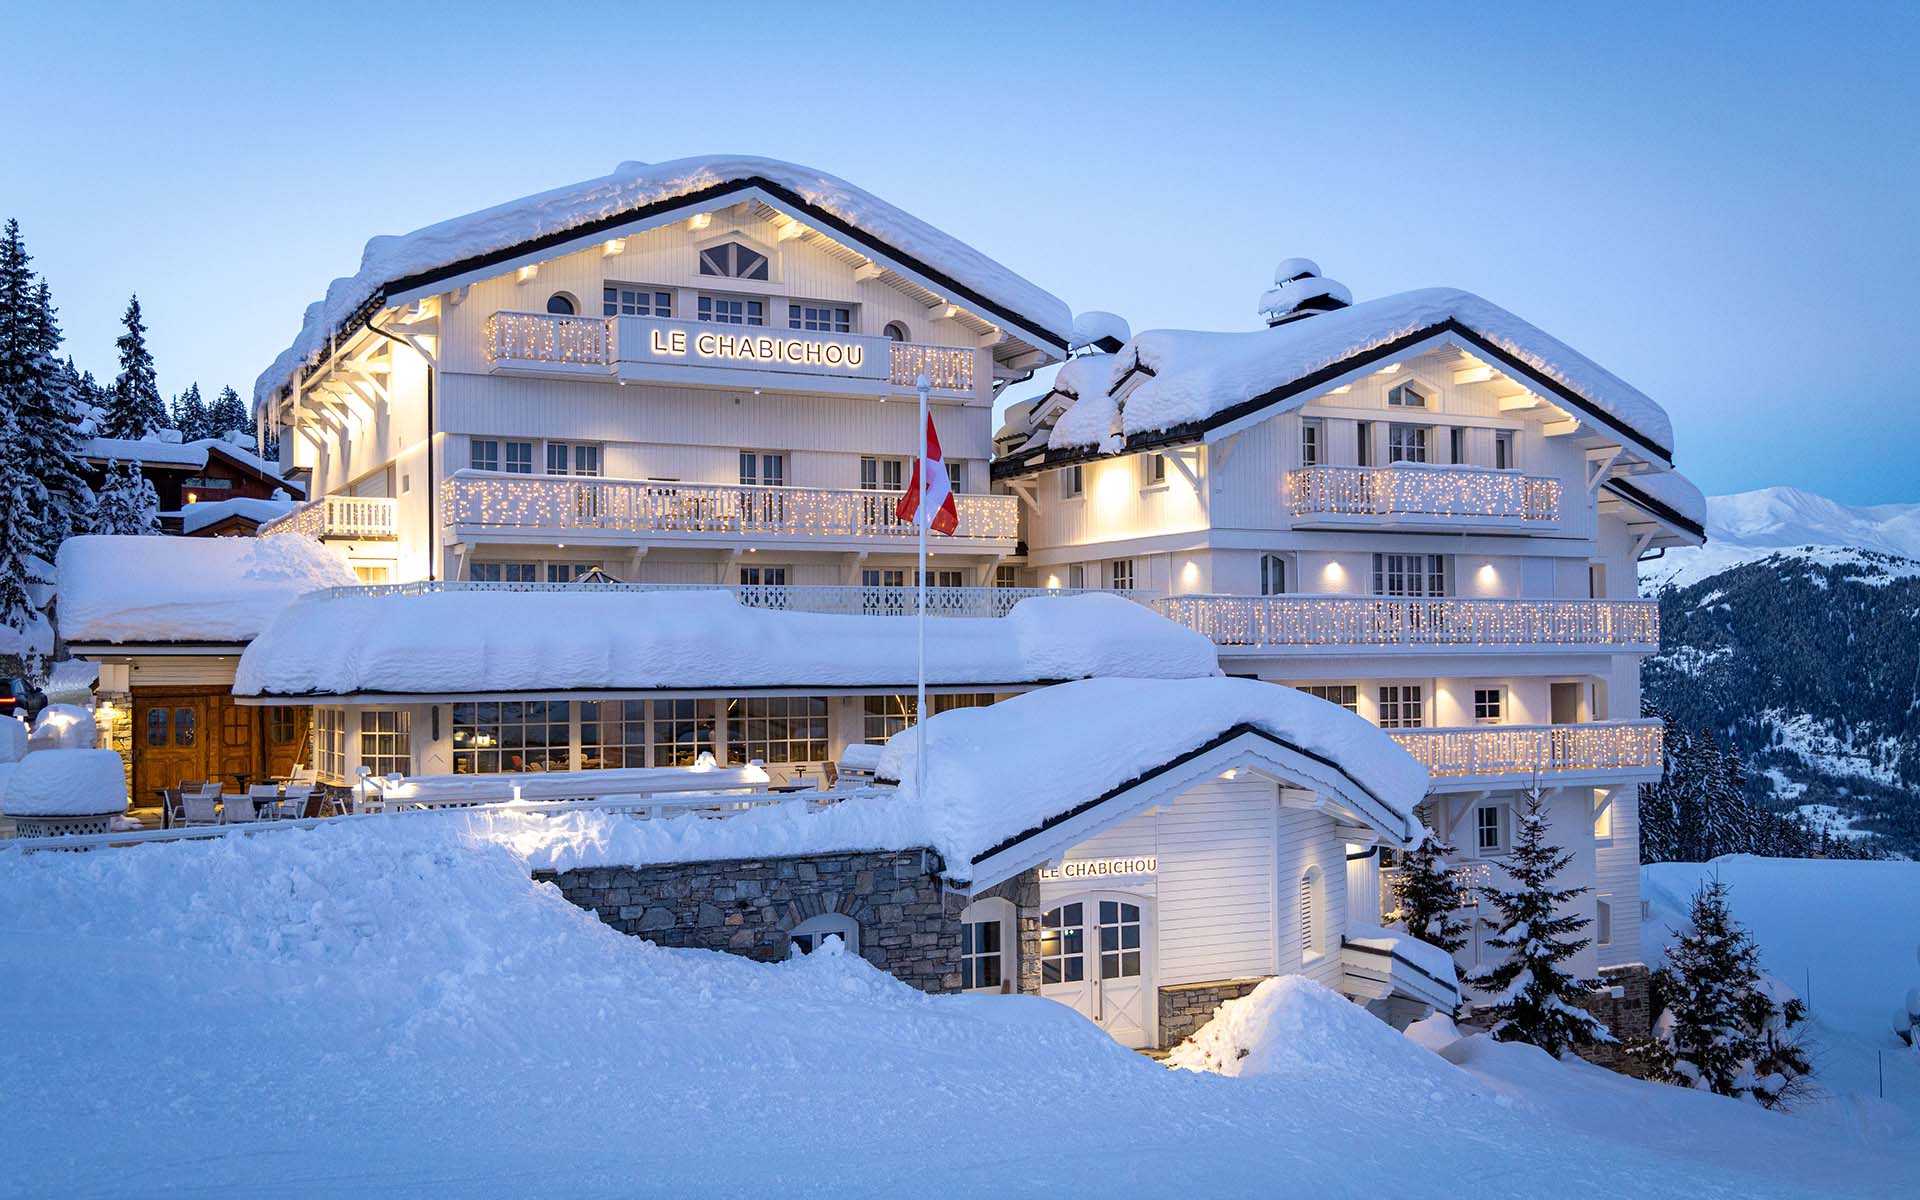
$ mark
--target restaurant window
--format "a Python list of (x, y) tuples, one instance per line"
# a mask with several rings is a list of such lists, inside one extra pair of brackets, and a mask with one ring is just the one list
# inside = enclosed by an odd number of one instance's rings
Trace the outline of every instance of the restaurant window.
[(1020, 567), (1004, 563), (996, 566), (993, 581), (993, 586), (999, 588), (1016, 588), (1020, 586)]
[(851, 308), (797, 303), (789, 303), (788, 327), (792, 329), (823, 332), (851, 333)]
[(1445, 556), (1432, 554), (1377, 554), (1373, 554), (1373, 594), (1387, 596), (1437, 597), (1447, 595)]
[(571, 756), (570, 707), (567, 701), (532, 700), (458, 703), (452, 707), (453, 773), (457, 774), (483, 774), (568, 770)]
[(577, 314), (577, 305), (572, 296), (566, 293), (555, 293), (546, 301), (546, 313), (554, 315), (564, 315), (571, 316)]
[(1388, 457), (1390, 463), (1407, 462), (1428, 463), (1428, 429), (1423, 426), (1394, 423), (1389, 426)]
[(702, 295), (697, 300), (699, 321), (754, 326), (764, 326), (764, 304), (761, 300)]
[(825, 697), (753, 697), (728, 701), (727, 754), (729, 763), (738, 765), (757, 760), (768, 764), (824, 761), (828, 756), (828, 703)]
[(173, 745), (180, 747), (190, 747), (196, 745), (197, 731), (197, 710), (188, 706), (174, 709)]
[(595, 477), (601, 476), (601, 447), (595, 444), (548, 442), (546, 446), (546, 473), (550, 475), (569, 475)]
[(287, 706), (274, 706), (268, 709), (268, 734), (271, 744), (282, 746), (293, 743), (297, 736), (297, 721), (294, 708)]
[(561, 584), (572, 583), (581, 577), (600, 569), (597, 564), (571, 563), (551, 563), (546, 566), (546, 582), (550, 584)]
[(316, 708), (313, 717), (313, 765), (319, 779), (335, 782), (345, 782), (345, 710), (338, 708)]
[(405, 710), (364, 710), (360, 715), (360, 765), (366, 767), (373, 776), (407, 775), (412, 769), (410, 733), (410, 713)]
[(767, 256), (739, 242), (727, 242), (700, 250), (698, 273), (705, 276), (747, 279), (764, 281), (769, 279), (769, 261)]
[(1406, 728), (1418, 728), (1424, 725), (1423, 687), (1419, 685), (1384, 685), (1379, 687), (1377, 695), (1379, 716), (1378, 725), (1383, 729)]
[(468, 576), (471, 581), (499, 583), (533, 583), (538, 581), (538, 564), (531, 562), (474, 562), (468, 566)]
[[(882, 744), (894, 735), (912, 726), (916, 705), (916, 696), (908, 695), (870, 695), (864, 698), (863, 739), (867, 744)], [(995, 702), (991, 693), (935, 694), (929, 698), (929, 708), (934, 715), (960, 708), (985, 707)]]
[(643, 700), (581, 701), (580, 710), (581, 768), (587, 770), (647, 767), (648, 738), (646, 714), (647, 702)]
[(1338, 705), (1350, 712), (1357, 713), (1357, 685), (1345, 684), (1314, 684), (1299, 686), (1298, 690), (1315, 697)]
[(668, 318), (672, 316), (672, 293), (668, 291), (644, 288), (627, 285), (610, 284), (603, 288), (603, 316), (630, 316)]
[[(788, 568), (784, 566), (744, 566), (739, 569), (738, 583), (744, 587), (785, 587), (788, 582)], [(756, 604), (761, 607), (785, 607), (785, 602), (773, 603), (771, 597), (762, 597), (757, 599)]]
[(164, 747), (168, 744), (169, 724), (169, 712), (166, 708), (156, 707), (148, 710), (147, 719), (146, 744), (150, 747)]
[(715, 750), (716, 702), (709, 700), (678, 699), (651, 701), (649, 712), (652, 767), (694, 766), (702, 753), (712, 754)]

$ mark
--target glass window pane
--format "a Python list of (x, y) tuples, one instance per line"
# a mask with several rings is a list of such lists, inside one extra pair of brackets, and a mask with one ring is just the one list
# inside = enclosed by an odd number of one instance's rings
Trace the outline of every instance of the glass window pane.
[(196, 738), (196, 710), (189, 708), (180, 708), (175, 710), (174, 721), (174, 745), (179, 746), (194, 746)]

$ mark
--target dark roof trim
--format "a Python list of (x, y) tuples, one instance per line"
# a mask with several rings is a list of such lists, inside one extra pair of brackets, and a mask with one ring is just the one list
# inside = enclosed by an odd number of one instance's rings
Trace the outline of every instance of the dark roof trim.
[[(1127, 438), (1123, 453), (1134, 453), (1197, 440), (1209, 431), (1321, 386), (1360, 367), (1397, 356), (1413, 346), (1441, 334), (1452, 334), (1473, 345), (1479, 353), (1502, 364), (1508, 371), (1525, 377), (1563, 406), (1577, 411), (1604, 425), (1618, 429), (1654, 451), (1664, 463), (1671, 466), (1671, 450), (1607, 414), (1579, 394), (1545, 376), (1452, 317), (1365, 351), (1353, 354), (1309, 374), (1221, 410), (1200, 421), (1189, 422), (1163, 430), (1145, 432)], [(995, 462), (990, 476), (998, 480), (1059, 466), (1106, 457), (1096, 449), (1078, 448), (1035, 462)], [(1116, 392), (1136, 370), (1151, 375), (1149, 368), (1137, 365), (1121, 375), (1109, 389)]]
[[(813, 221), (848, 238), (871, 246), (966, 301), (967, 305), (1052, 340), (1046, 348), (1066, 357), (1066, 337), (989, 299), (927, 263), (892, 246), (871, 233), (811, 203), (784, 186), (758, 176), (751, 176), (635, 207), (573, 227), (544, 234), (507, 247), (387, 281), (334, 333), (342, 336), (384, 308), (386, 297), (406, 292), (542, 250), (550, 249), (657, 215), (743, 191), (760, 189), (805, 213)], [(321, 363), (331, 356), (331, 345), (321, 354)]]
[(1092, 809), (1245, 735), (1252, 735), (1291, 751), (1329, 768), (1386, 811), (1391, 812), (1391, 807), (1355, 778), (1338, 762), (1249, 723), (1235, 725), (1205, 743), (1112, 788), (1103, 794), (1056, 815), (987, 849), (972, 860), (977, 864)]
[[(380, 697), (385, 702), (450, 702), (447, 697), (484, 702), (521, 698), (572, 699), (631, 696), (637, 698), (694, 693), (714, 697), (791, 695), (799, 692), (827, 696), (853, 696), (871, 694), (912, 694), (916, 681), (910, 680), (843, 685), (813, 683), (742, 685), (664, 685), (649, 687), (609, 685), (585, 685), (562, 689), (514, 689), (503, 691), (393, 691), (365, 689), (349, 693), (308, 691), (295, 693), (273, 692), (234, 693), (234, 698), (243, 701), (360, 702), (355, 698)], [(939, 690), (943, 695), (1026, 691), (1074, 681), (1066, 679), (984, 682), (928, 682), (929, 691)]]
[(1704, 527), (1643, 491), (1632, 486), (1628, 479), (1610, 477), (1605, 484), (1606, 489), (1660, 518), (1686, 531), (1704, 539), (1706, 535)]

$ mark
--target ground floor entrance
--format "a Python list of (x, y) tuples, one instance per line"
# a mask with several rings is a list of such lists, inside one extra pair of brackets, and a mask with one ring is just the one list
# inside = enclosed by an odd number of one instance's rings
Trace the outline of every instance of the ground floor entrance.
[(1092, 891), (1068, 897), (1042, 913), (1039, 948), (1042, 995), (1076, 1009), (1128, 1048), (1147, 1048), (1156, 1045), (1157, 992), (1154, 984), (1153, 943), (1153, 903), (1148, 897), (1122, 892)]
[(308, 760), (309, 708), (292, 706), (248, 707), (234, 703), (228, 686), (211, 686), (135, 688), (132, 693), (133, 808), (160, 808), (160, 792), (193, 781), (218, 784), (232, 792), (273, 776), (283, 776)]

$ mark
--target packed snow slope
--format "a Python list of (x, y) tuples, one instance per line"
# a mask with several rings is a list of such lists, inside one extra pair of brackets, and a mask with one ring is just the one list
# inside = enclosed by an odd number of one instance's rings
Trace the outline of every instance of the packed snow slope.
[(1294, 1195), (1738, 1197), (1912, 1195), (1916, 1164), (1831, 1146), (1795, 1120), (1532, 1058), (1488, 1071), (1411, 1063), (1386, 1026), (1347, 1023), (1307, 1059), (1277, 1057), (1255, 1078), (1166, 1070), (1119, 1047), (1068, 1010), (1041, 999), (921, 996), (849, 957), (827, 953), (770, 967), (706, 952), (666, 950), (614, 933), (531, 878), (506, 846), (466, 839), (461, 814), (355, 819), (243, 838), (0, 861), (0, 1113), (9, 1141), (0, 1194), (83, 1196), (517, 1196), (535, 1192), (691, 1196), (995, 1194), (1086, 1196), (1271, 1194), (1277, 1179)]

